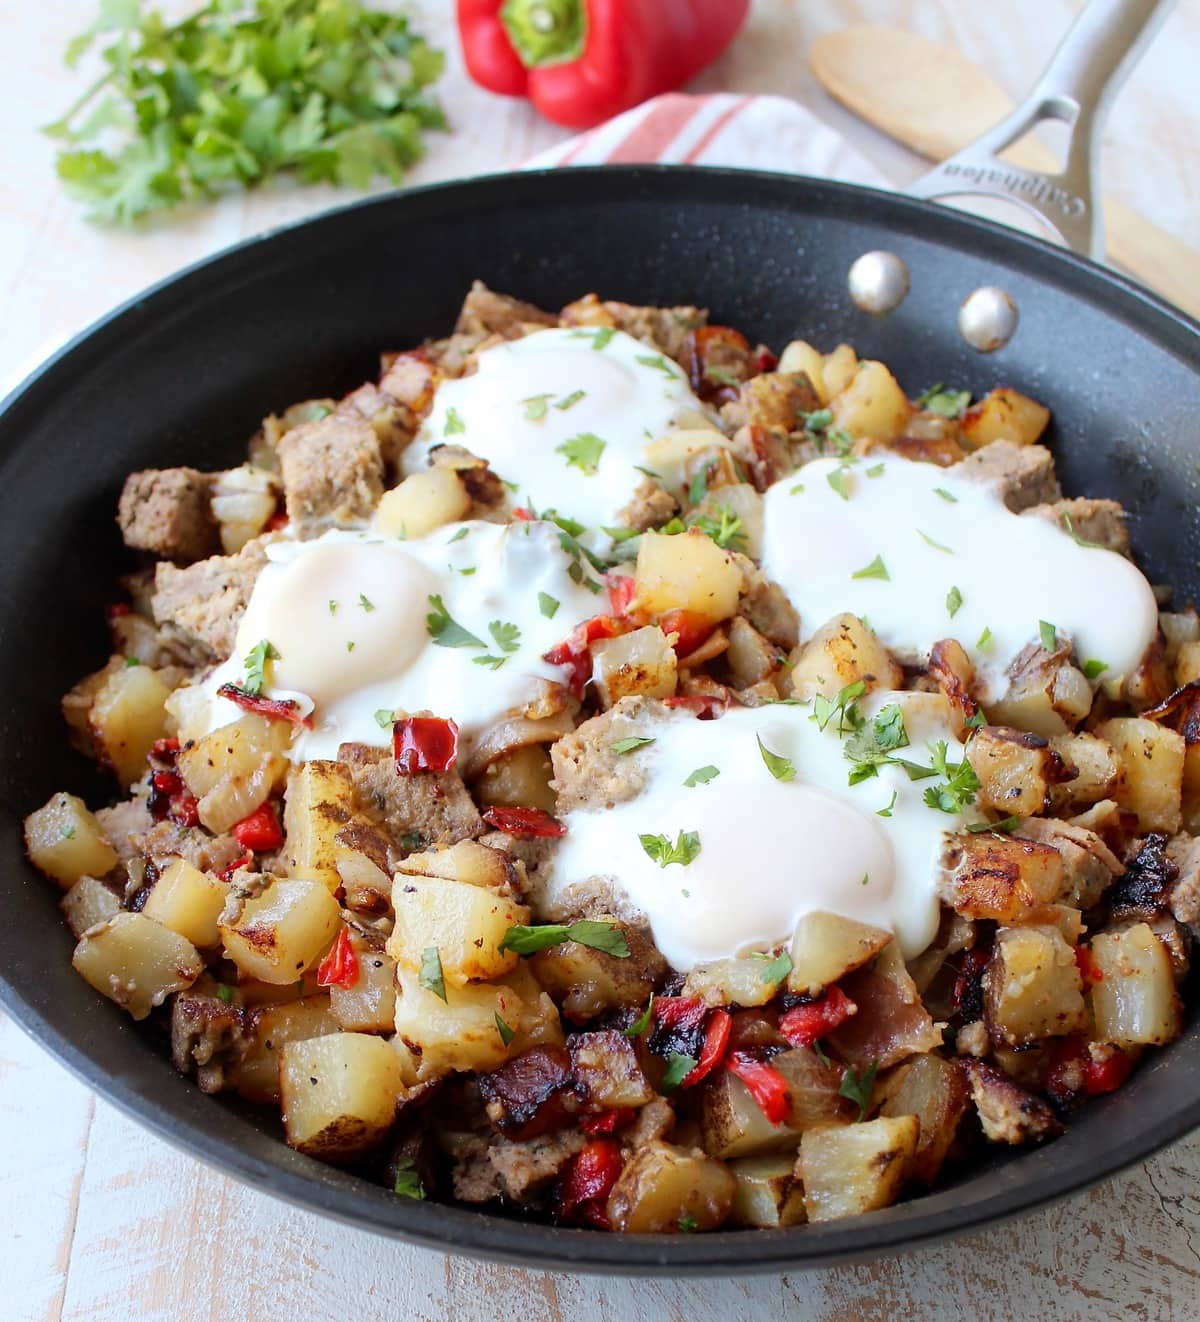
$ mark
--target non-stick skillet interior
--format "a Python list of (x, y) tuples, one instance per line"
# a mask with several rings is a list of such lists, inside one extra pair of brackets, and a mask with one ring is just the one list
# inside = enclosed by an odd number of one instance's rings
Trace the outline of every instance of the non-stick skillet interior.
[[(308, 396), (338, 393), (372, 374), (380, 348), (400, 348), (447, 329), (471, 278), (553, 308), (588, 290), (638, 303), (695, 303), (777, 348), (798, 333), (824, 347), (843, 339), (890, 364), (911, 394), (939, 380), (983, 390), (1000, 381), (1025, 390), (1054, 409), (1052, 444), (1068, 491), (1118, 497), (1131, 512), (1134, 545), (1152, 578), (1177, 585), (1179, 601), (1200, 593), (1200, 525), (1196, 510), (1200, 440), (1200, 332), (1122, 283), (1043, 246), (917, 203), (826, 183), (728, 172), (631, 169), (489, 179), (372, 201), (242, 247), (142, 297), (56, 359), (0, 415), (0, 552), (4, 597), (0, 628), (0, 895), (0, 987), (18, 1018), (97, 1088), (168, 1136), (257, 1185), (326, 1213), (463, 1251), (604, 1270), (719, 1271), (766, 1269), (897, 1247), (1060, 1195), (1200, 1123), (1200, 1043), (1195, 1025), (1116, 1096), (1079, 1118), (1064, 1140), (997, 1164), (957, 1186), (869, 1217), (793, 1231), (636, 1240), (523, 1225), (481, 1213), (406, 1202), (290, 1152), (262, 1128), (175, 1076), (160, 1044), (87, 988), (69, 968), (70, 941), (49, 888), (23, 861), (20, 818), (57, 788), (103, 793), (89, 769), (67, 752), (57, 705), (62, 691), (106, 656), (101, 610), (125, 561), (112, 518), (123, 475), (146, 465), (235, 463), (262, 414)], [(856, 311), (845, 293), (845, 271), (860, 252), (881, 246), (901, 253), (912, 271), (912, 293), (896, 314), (878, 321)], [(1021, 325), (1010, 347), (987, 358), (968, 350), (954, 327), (958, 304), (973, 287), (993, 283), (1006, 288), (1020, 306)]]

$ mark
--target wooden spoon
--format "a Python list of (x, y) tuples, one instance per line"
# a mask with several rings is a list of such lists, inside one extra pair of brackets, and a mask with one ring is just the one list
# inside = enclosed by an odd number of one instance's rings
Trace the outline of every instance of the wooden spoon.
[[(1013, 99), (981, 68), (955, 50), (905, 31), (855, 24), (818, 39), (810, 54), (811, 67), (819, 82), (833, 97), (870, 124), (929, 159), (942, 160), (952, 156), (1013, 110)], [(1110, 259), (1195, 318), (1200, 318), (1200, 254), (1110, 196), (1103, 200), (1107, 247)], [(1029, 137), (1015, 144), (1004, 157), (1027, 168), (1053, 173), (1059, 168), (1053, 153), (1037, 140)]]

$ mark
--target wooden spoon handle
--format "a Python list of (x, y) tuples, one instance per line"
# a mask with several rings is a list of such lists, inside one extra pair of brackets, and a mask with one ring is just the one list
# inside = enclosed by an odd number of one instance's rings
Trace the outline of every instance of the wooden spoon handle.
[[(813, 72), (827, 91), (861, 118), (928, 159), (943, 160), (954, 155), (1013, 110), (1013, 101), (987, 72), (956, 51), (908, 32), (856, 24), (817, 40), (809, 56)], [(1194, 317), (1200, 319), (1200, 254), (1116, 199), (1106, 196), (1104, 202), (1108, 250), (1112, 261)], [(1004, 155), (1016, 163), (1043, 171), (1057, 168), (1052, 153), (1034, 139), (1026, 139)]]

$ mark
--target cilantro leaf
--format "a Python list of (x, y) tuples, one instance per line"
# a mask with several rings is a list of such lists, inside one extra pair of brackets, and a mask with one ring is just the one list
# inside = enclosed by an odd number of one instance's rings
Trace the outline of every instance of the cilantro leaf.
[(1105, 671), (1109, 668), (1107, 664), (1102, 661), (1093, 658), (1086, 661), (1083, 667), (1083, 672), (1089, 680), (1095, 680)]
[(668, 1056), (666, 1069), (662, 1078), (661, 1089), (664, 1093), (674, 1091), (698, 1064), (697, 1058), (685, 1053), (673, 1052)]
[(541, 421), (546, 417), (549, 406), (549, 401), (553, 399), (553, 394), (549, 393), (529, 397), (520, 401), (525, 407), (525, 419), (531, 421)]
[(885, 581), (890, 581), (890, 575), (880, 555), (877, 555), (870, 564), (851, 574), (851, 579), (879, 579)]
[(540, 612), (545, 618), (552, 619), (560, 606), (560, 602), (552, 596), (540, 590), (538, 596), (538, 600)]
[(463, 539), (468, 536), (471, 530), (470, 526), (464, 525), (448, 540), (447, 545), (455, 543)]
[(691, 505), (698, 505), (703, 502), (708, 493), (708, 467), (703, 467), (693, 478), (688, 489), (688, 500)]
[(1008, 834), (1015, 830), (1021, 824), (1024, 819), (1016, 814), (994, 822), (985, 822), (969, 824), (966, 827), (967, 832), (974, 834), (989, 832), (996, 832), (1004, 834)]
[(395, 722), (395, 712), (391, 709), (381, 709), (374, 711), (374, 719), (377, 725), (382, 729), (387, 731), (391, 731)]
[(948, 490), (942, 487), (936, 487), (934, 490), (936, 494), (949, 503), (958, 503), (958, 498)]
[(416, 1199), (424, 1199), (426, 1195), (420, 1176), (415, 1167), (415, 1163), (413, 1157), (402, 1157), (396, 1162), (393, 1189), (395, 1195)]
[(932, 748), (932, 768), (934, 773), (945, 778), (942, 784), (927, 788), (924, 793), (924, 800), (927, 806), (946, 813), (960, 813), (964, 807), (974, 803), (976, 790), (980, 787), (979, 779), (970, 764), (965, 758), (961, 763), (953, 763), (948, 760), (948, 744), (944, 741), (938, 741)]
[(826, 476), (828, 484), (842, 499), (847, 501), (851, 498), (846, 480), (848, 470), (842, 466), (829, 472)]
[(489, 623), (489, 632), (500, 650), (509, 655), (519, 649), (520, 629), (516, 624), (494, 620)]
[(495, 1014), (495, 1023), (503, 1045), (506, 1047), (510, 1045), (515, 1035), (514, 1031), (501, 1017), (498, 1011)]
[(662, 868), (675, 864), (689, 866), (699, 854), (701, 847), (698, 833), (680, 831), (674, 844), (665, 835), (639, 834), (639, 840), (646, 854)]
[(244, 691), (254, 696), (260, 695), (266, 683), (265, 669), (268, 662), (281, 659), (280, 654), (268, 640), (264, 639), (254, 645), (244, 660), (243, 664), (246, 672), (243, 687)]
[(970, 390), (947, 390), (942, 383), (938, 383), (922, 394), (916, 401), (918, 406), (948, 419), (960, 418), (970, 402), (971, 394)]
[(568, 466), (575, 466), (587, 475), (591, 476), (597, 473), (602, 454), (607, 443), (593, 433), (585, 432), (570, 438), (555, 448), (555, 452), (564, 455)]
[(611, 744), (610, 748), (619, 756), (624, 755), (641, 748), (656, 743), (653, 737), (631, 736), (619, 740)]
[(570, 941), (598, 950), (617, 958), (629, 958), (630, 952), (623, 929), (617, 924), (592, 920), (581, 920), (569, 925), (547, 924), (532, 926), (515, 925), (508, 928), (498, 947), (500, 953), (510, 949), (520, 955), (527, 955)]
[(908, 746), (909, 740), (902, 710), (897, 704), (889, 704), (882, 708), (870, 723), (864, 725), (847, 739), (843, 749), (844, 757), (853, 764), (847, 782), (853, 786), (878, 775), (878, 766), (894, 764), (899, 760), (892, 756), (896, 750)]
[(443, 431), (444, 436), (458, 435), (466, 432), (466, 426), (461, 416), (454, 407), (448, 407), (446, 415), (446, 419)]
[(859, 1077), (851, 1067), (845, 1068), (839, 1088), (839, 1095), (846, 1098), (858, 1106), (857, 1121), (862, 1121), (865, 1116), (879, 1064), (878, 1060), (874, 1060)]
[(756, 736), (761, 757), (768, 770), (775, 779), (782, 782), (792, 782), (795, 778), (795, 769), (791, 760), (787, 758), (776, 754), (767, 749), (760, 736)]
[(446, 610), (443, 600), (439, 595), (428, 595), (428, 601), (433, 609), (426, 617), (427, 630), (435, 645), (455, 648), (468, 647), (485, 648), (487, 644), (455, 621)]
[(993, 637), (992, 632), (989, 627), (985, 627), (981, 633), (977, 641), (976, 646), (978, 650), (987, 650), (990, 646)]
[(680, 378), (680, 371), (666, 360), (662, 355), (638, 355), (635, 360), (640, 364), (657, 370), (664, 374), (667, 378), (674, 381)]
[(956, 586), (952, 586), (946, 597), (946, 607), (951, 619), (955, 616), (963, 603), (963, 597), (960, 589)]
[(742, 519), (733, 513), (727, 505), (718, 505), (714, 514), (702, 514), (689, 520), (689, 526), (697, 528), (723, 549), (744, 550), (748, 544), (748, 537), (743, 528)]
[(862, 722), (853, 703), (866, 692), (866, 681), (856, 681), (843, 687), (834, 699), (830, 699), (821, 694), (816, 694), (813, 701), (814, 709), (811, 719), (817, 724), (819, 730), (823, 733), (835, 715), (839, 718), (837, 732), (841, 736), (849, 730), (858, 729)]
[(443, 969), (438, 948), (433, 946), (424, 949), (419, 974), (419, 984), (447, 1003), (447, 997)]
[(771, 958), (763, 954), (757, 954), (753, 957), (763, 960), (763, 966), (760, 972), (760, 979), (764, 984), (776, 985), (782, 982), (792, 970), (793, 963), (789, 954), (786, 950)]
[(1038, 623), (1040, 645), (1047, 652), (1054, 652), (1058, 646), (1057, 629), (1053, 624), (1040, 619)]
[(593, 329), (582, 329), (572, 332), (572, 338), (588, 338), (592, 340), (591, 348), (596, 351), (603, 350), (612, 339), (616, 332), (614, 327), (600, 327)]
[(711, 764), (695, 769), (683, 782), (684, 787), (695, 787), (708, 783), (720, 775), (719, 769)]
[(630, 1037), (638, 1037), (644, 1035), (649, 1028), (652, 1018), (655, 995), (652, 991), (645, 1009), (639, 1017), (628, 1027), (622, 1030), (623, 1035)]
[(885, 807), (876, 811), (876, 815), (886, 818), (891, 818), (893, 815), (893, 810), (897, 801), (898, 795), (897, 791), (893, 791), (890, 801)]
[(951, 548), (937, 541), (920, 529), (916, 529), (918, 535), (932, 548), (947, 554), (954, 554)]
[(368, 613), (375, 611), (376, 607), (364, 594), (360, 593), (358, 603), (361, 609)]
[(553, 407), (559, 411), (566, 411), (582, 400), (586, 395), (585, 391), (577, 389), (566, 396), (561, 400), (554, 403)]

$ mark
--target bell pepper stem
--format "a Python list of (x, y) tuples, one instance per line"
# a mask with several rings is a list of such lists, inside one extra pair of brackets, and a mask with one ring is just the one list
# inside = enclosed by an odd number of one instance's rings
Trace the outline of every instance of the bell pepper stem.
[(584, 0), (505, 0), (500, 11), (500, 17), (511, 44), (524, 65), (530, 69), (571, 62), (581, 57), (585, 45), (587, 24)]

